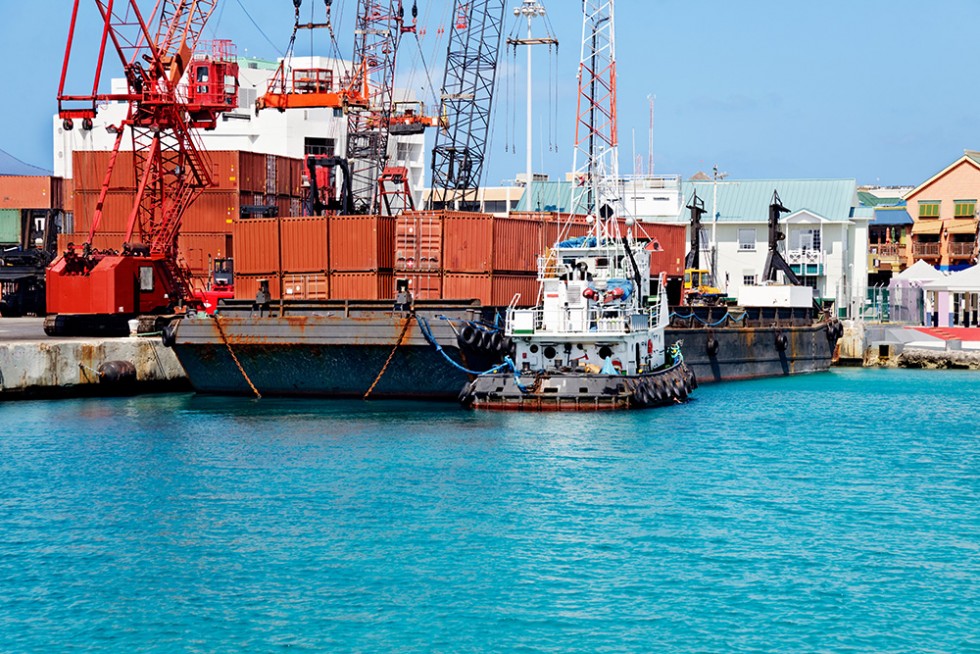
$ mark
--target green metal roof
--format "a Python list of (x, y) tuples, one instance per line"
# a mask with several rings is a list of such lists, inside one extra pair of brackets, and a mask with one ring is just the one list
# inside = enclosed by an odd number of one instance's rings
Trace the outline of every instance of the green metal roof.
[(906, 202), (899, 197), (879, 197), (865, 191), (858, 191), (858, 199), (860, 204), (868, 207), (891, 206), (904, 206)]
[[(718, 222), (764, 223), (768, 222), (768, 210), (774, 191), (778, 192), (783, 204), (792, 213), (805, 210), (833, 222), (846, 222), (853, 216), (853, 209), (857, 204), (856, 179), (750, 180), (726, 180), (716, 182), (695, 182), (687, 181), (682, 183), (683, 205), (688, 204), (695, 189), (704, 202), (707, 213), (703, 220), (710, 222), (714, 213), (713, 202), (714, 193), (717, 192), (717, 218)], [(681, 217), (685, 219), (689, 212), (683, 208)]]
[(582, 204), (577, 212), (570, 211), (572, 190), (572, 182), (562, 181), (552, 181), (544, 182), (536, 181), (531, 183), (529, 191), (523, 194), (516, 207), (516, 211), (555, 211), (565, 213), (587, 213)]

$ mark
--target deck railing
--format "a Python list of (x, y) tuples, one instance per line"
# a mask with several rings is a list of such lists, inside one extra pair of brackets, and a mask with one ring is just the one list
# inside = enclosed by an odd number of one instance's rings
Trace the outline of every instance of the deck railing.
[(954, 242), (949, 243), (949, 255), (956, 257), (969, 257), (973, 255), (976, 250), (976, 244), (973, 242)]
[(914, 257), (925, 257), (927, 256), (936, 257), (940, 256), (940, 243), (930, 243), (912, 242), (912, 253)]

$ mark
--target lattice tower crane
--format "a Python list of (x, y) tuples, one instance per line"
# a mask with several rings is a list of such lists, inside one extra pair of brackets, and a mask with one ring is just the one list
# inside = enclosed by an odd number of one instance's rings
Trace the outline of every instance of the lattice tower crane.
[[(214, 129), (219, 114), (237, 105), (237, 67), (229, 41), (216, 41), (208, 53), (194, 57), (204, 29), (218, 0), (156, 0), (153, 11), (145, 16), (136, 0), (93, 0), (103, 30), (90, 93), (72, 94), (65, 91), (82, 0), (74, 0), (58, 96), (59, 115), (68, 131), (81, 119), (82, 129), (89, 129), (102, 103), (126, 102), (127, 116), (113, 128), (117, 135), (93, 216), (76, 216), (76, 221), (90, 226), (87, 240), (77, 249), (71, 246), (50, 267), (47, 274), (47, 304), (50, 315), (44, 326), (48, 334), (125, 332), (127, 320), (143, 314), (166, 314), (192, 299), (190, 276), (178, 259), (177, 240), (184, 212), (204, 190), (212, 185), (210, 162), (195, 132), (199, 129)], [(124, 237), (118, 249), (99, 251), (92, 247), (123, 140), (131, 137), (136, 187)], [(114, 49), (121, 62), (128, 88), (122, 93), (105, 93), (100, 90), (107, 53)]]
[(476, 209), (479, 205), (479, 190), (489, 134), (496, 73), (500, 49), (505, 7), (504, 0), (455, 0), (453, 14), (455, 18), (451, 27), (439, 114), (446, 122), (445, 129), (438, 131), (432, 154), (430, 208), (456, 208), (464, 210)]

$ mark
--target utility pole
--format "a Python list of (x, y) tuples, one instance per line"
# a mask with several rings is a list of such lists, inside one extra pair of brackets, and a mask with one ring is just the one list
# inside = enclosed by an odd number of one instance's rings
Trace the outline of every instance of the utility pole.
[(551, 35), (541, 38), (533, 38), (532, 31), (532, 23), (534, 18), (546, 16), (546, 8), (536, 0), (523, 0), (521, 6), (514, 8), (513, 12), (516, 17), (522, 17), (526, 19), (527, 29), (526, 38), (507, 38), (507, 45), (514, 46), (522, 45), (527, 46), (527, 94), (526, 137), (526, 171), (525, 190), (529, 191), (533, 175), (532, 106), (533, 102), (532, 89), (532, 45), (558, 45), (558, 40)]
[[(711, 269), (712, 275), (717, 275), (717, 245), (716, 232), (718, 216), (719, 216), (717, 201), (717, 189), (719, 180), (723, 180), (729, 175), (724, 172), (719, 172), (718, 166), (714, 164), (712, 177), (713, 181), (712, 216), (711, 257)], [(719, 280), (715, 280), (717, 286)]]

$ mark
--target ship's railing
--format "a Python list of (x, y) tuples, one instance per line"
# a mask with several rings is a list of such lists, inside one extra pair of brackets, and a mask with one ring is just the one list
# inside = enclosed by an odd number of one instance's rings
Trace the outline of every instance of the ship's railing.
[(507, 333), (511, 336), (531, 335), (560, 336), (586, 332), (602, 334), (621, 334), (638, 330), (644, 330), (656, 325), (657, 314), (656, 310), (638, 312), (634, 309), (615, 307), (570, 307), (551, 310), (542, 308), (522, 309), (509, 308), (507, 315)]

